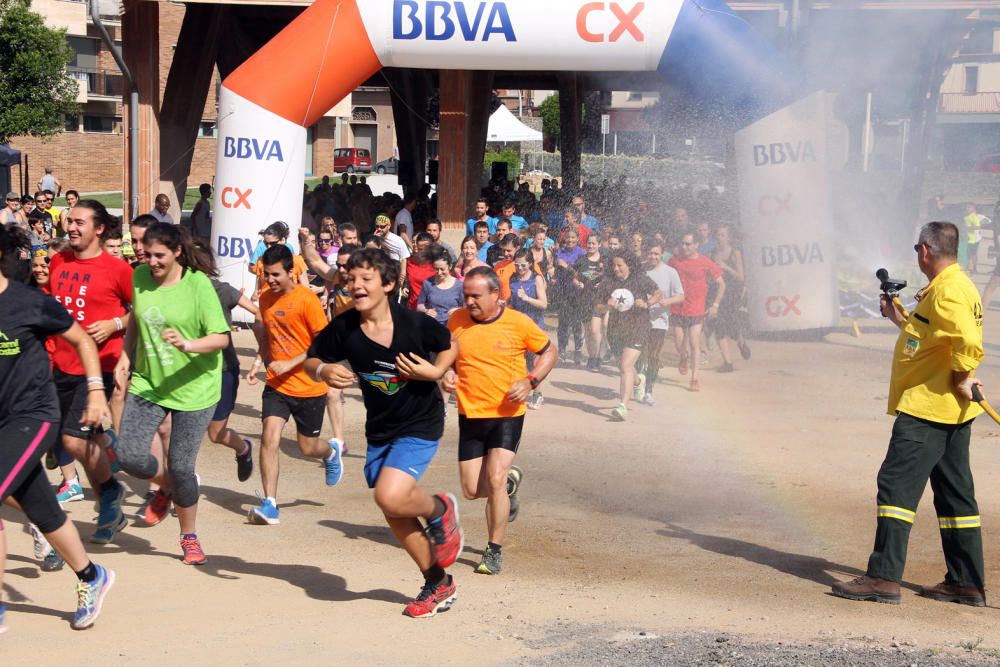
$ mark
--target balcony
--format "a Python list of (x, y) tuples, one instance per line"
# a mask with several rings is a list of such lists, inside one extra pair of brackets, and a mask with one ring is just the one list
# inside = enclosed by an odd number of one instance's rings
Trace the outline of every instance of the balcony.
[(938, 112), (952, 114), (1000, 114), (1000, 92), (978, 92), (976, 93), (941, 93), (939, 99)]
[(81, 68), (70, 68), (71, 75), (81, 83), (81, 93), (85, 91), (85, 99), (77, 101), (98, 100), (120, 100), (124, 94), (125, 84), (123, 75), (118, 70), (101, 70)]

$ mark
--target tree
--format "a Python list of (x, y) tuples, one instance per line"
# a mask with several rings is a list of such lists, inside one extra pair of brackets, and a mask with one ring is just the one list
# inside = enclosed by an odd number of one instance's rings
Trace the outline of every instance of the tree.
[(560, 112), (559, 97), (558, 93), (554, 93), (545, 99), (539, 106), (539, 114), (543, 121), (543, 133), (558, 144), (560, 131)]
[(11, 137), (29, 135), (42, 137), (54, 135), (65, 128), (66, 116), (78, 113), (76, 100), (78, 85), (66, 68), (75, 56), (67, 41), (64, 29), (51, 29), (44, 24), (43, 17), (30, 9), (30, 0), (0, 0), (0, 143), (6, 143)]

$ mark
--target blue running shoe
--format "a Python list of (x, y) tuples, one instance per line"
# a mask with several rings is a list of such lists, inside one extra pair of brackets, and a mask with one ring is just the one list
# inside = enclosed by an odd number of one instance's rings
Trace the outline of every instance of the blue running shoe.
[(275, 525), (281, 523), (279, 518), (280, 512), (273, 500), (264, 498), (260, 506), (253, 508), (249, 511), (249, 522), (253, 524), (262, 525)]
[(97, 576), (91, 583), (79, 581), (76, 590), (78, 598), (78, 607), (71, 625), (73, 629), (80, 630), (88, 628), (92, 626), (101, 612), (105, 596), (115, 582), (115, 575), (113, 571), (96, 564)]
[(335, 438), (331, 438), (329, 442), (331, 449), (331, 454), (324, 462), (326, 481), (326, 486), (334, 486), (341, 480), (343, 472), (342, 453), (343, 443), (339, 440)]
[(0, 635), (1, 635), (7, 632), (7, 627), (5, 623), (5, 616), (6, 608), (4, 604), (0, 602)]
[(127, 525), (127, 521), (122, 511), (121, 507), (126, 491), (124, 485), (115, 480), (115, 488), (100, 491), (99, 512), (97, 522), (97, 529), (91, 538), (91, 542), (97, 544), (107, 544), (112, 541), (115, 533), (124, 529)]

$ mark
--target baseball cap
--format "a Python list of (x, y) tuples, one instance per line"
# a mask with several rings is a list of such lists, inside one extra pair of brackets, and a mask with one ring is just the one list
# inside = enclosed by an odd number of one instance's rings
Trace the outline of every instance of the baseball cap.
[(380, 223), (391, 224), (391, 221), (388, 216), (384, 215), (378, 215), (375, 219), (375, 223), (378, 224)]
[(20, 202), (20, 197), (21, 196), (16, 193), (12, 192), (8, 192), (6, 195), (5, 199), (16, 199)]
[(289, 227), (284, 221), (276, 221), (269, 225), (258, 233), (261, 235), (269, 235), (276, 236), (280, 238), (288, 238), (289, 234)]

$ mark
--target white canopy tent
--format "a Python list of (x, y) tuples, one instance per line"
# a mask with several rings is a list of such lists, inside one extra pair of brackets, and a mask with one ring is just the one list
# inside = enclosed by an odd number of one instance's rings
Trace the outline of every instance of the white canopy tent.
[(543, 137), (542, 133), (524, 124), (515, 117), (505, 105), (501, 105), (490, 117), (487, 136), (487, 142), (510, 142), (533, 141), (542, 141)]

